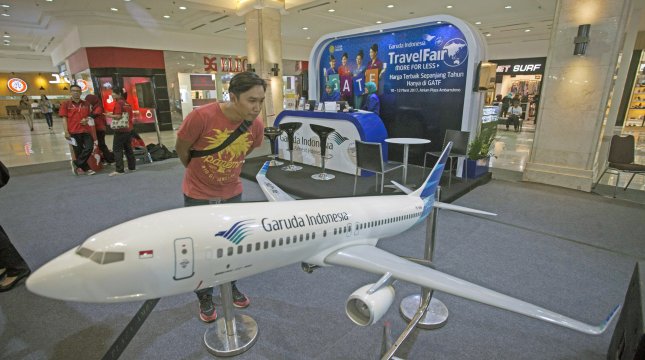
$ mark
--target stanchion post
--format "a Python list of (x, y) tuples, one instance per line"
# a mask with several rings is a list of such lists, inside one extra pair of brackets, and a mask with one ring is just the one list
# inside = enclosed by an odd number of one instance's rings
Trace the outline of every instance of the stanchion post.
[(218, 318), (216, 322), (208, 329), (204, 335), (203, 342), (209, 352), (216, 356), (223, 357), (234, 356), (242, 353), (251, 348), (257, 339), (258, 331), (257, 324), (254, 319), (249, 316), (241, 314), (235, 315), (233, 307), (232, 289), (231, 282), (220, 285), (220, 290), (224, 318)]
[[(448, 315), (448, 309), (441, 301), (433, 297), (433, 293), (432, 289), (422, 288), (422, 293), (408, 296), (401, 301), (400, 310), (403, 317), (408, 321), (412, 320), (419, 309), (423, 304), (422, 299), (430, 299), (428, 308), (423, 318), (422, 317), (416, 326), (423, 329), (436, 329), (444, 326), (447, 321)], [(427, 221), (426, 234), (426, 239), (424, 251), (424, 260), (432, 262), (434, 251), (438, 210), (433, 208)], [(435, 194), (435, 201), (439, 201), (441, 196), (441, 187), (438, 187)]]

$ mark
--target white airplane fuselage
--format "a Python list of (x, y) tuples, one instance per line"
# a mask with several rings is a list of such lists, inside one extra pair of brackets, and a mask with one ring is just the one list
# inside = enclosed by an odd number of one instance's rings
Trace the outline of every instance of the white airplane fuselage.
[(421, 198), (403, 195), (386, 197), (364, 197), (276, 202), (211, 205), (175, 209), (141, 217), (110, 228), (87, 239), (79, 248), (71, 250), (44, 266), (49, 271), (36, 273), (29, 279), (34, 289), (41, 289), (41, 295), (67, 300), (91, 302), (114, 302), (144, 300), (183, 293), (239, 279), (298, 262), (324, 265), (324, 258), (335, 250), (351, 245), (375, 245), (379, 238), (398, 234), (408, 229), (418, 222), (424, 209), (424, 202)]

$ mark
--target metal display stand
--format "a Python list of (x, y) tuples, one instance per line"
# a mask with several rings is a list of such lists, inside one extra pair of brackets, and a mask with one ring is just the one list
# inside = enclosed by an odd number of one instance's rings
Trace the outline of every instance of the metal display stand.
[[(406, 339), (415, 327), (426, 329), (436, 329), (441, 327), (446, 324), (448, 317), (448, 308), (439, 300), (432, 297), (433, 293), (433, 289), (423, 288), (421, 294), (410, 295), (402, 300), (400, 306), (400, 310), (403, 317), (410, 322), (396, 341), (384, 355), (381, 359), (391, 359), (399, 347)], [(435, 241), (437, 216), (438, 212), (436, 208), (433, 208), (427, 222), (425, 250), (424, 251), (424, 259), (416, 262), (429, 266), (433, 266), (431, 262), (433, 257)], [(438, 187), (435, 194), (435, 200), (439, 201), (442, 188)]]
[(220, 285), (220, 292), (222, 300), (222, 306), (224, 313), (224, 318), (218, 318), (214, 324), (205, 333), (203, 339), (204, 344), (209, 352), (213, 355), (223, 357), (228, 357), (240, 354), (251, 348), (257, 340), (258, 330), (257, 324), (255, 320), (249, 316), (241, 314), (235, 316), (233, 308), (232, 287), (230, 282)]

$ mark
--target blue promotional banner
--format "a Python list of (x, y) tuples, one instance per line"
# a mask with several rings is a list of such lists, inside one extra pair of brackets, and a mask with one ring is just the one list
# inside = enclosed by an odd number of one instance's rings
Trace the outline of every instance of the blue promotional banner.
[[(427, 149), (436, 150), (441, 148), (444, 133), (446, 129), (461, 129), (467, 73), (468, 45), (463, 34), (457, 27), (447, 23), (443, 23), (350, 37), (334, 40), (326, 44), (322, 52), (319, 66), (320, 94), (325, 93), (325, 85), (329, 82), (340, 92), (341, 100), (347, 101), (354, 107), (359, 109), (366, 104), (364, 93), (365, 83), (371, 80), (376, 86), (380, 104), (380, 114), (390, 137), (419, 137), (432, 140)], [(340, 73), (352, 73), (352, 82), (340, 77), (342, 86), (339, 90), (336, 75)], [(411, 162), (420, 163), (418, 157)], [(342, 59), (338, 66), (335, 59)]]

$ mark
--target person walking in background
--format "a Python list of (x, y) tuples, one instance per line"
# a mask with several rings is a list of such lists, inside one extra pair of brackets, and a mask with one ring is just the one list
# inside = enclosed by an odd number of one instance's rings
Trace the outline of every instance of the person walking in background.
[(114, 163), (114, 155), (107, 146), (105, 141), (107, 121), (104, 113), (104, 109), (98, 96), (93, 94), (88, 94), (85, 99), (91, 106), (91, 112), (90, 116), (94, 119), (97, 140), (99, 149), (101, 150), (102, 156), (102, 161), (105, 163)]
[(87, 162), (94, 148), (94, 141), (90, 133), (91, 131), (88, 118), (90, 114), (90, 105), (85, 101), (80, 98), (82, 91), (79, 85), (74, 84), (70, 86), (70, 99), (62, 103), (59, 112), (59, 116), (62, 117), (65, 131), (65, 137), (69, 142), (72, 138), (75, 144), (73, 148), (75, 159), (73, 163), (77, 175), (85, 174), (90, 175), (96, 174), (89, 166)]
[[(225, 103), (210, 103), (196, 109), (189, 113), (177, 132), (176, 151), (186, 170), (184, 174), (182, 188), (184, 196), (184, 207), (213, 204), (241, 202), (243, 189), (240, 174), (246, 155), (262, 144), (264, 127), (260, 114), (265, 97), (267, 83), (254, 72), (243, 72), (235, 75), (231, 80), (229, 86), (230, 101)], [(216, 320), (217, 316), (212, 299), (213, 288), (208, 284), (204, 284), (209, 287), (199, 288), (195, 292), (199, 300), (199, 317), (201, 321), (209, 323)], [(251, 301), (237, 288), (236, 282), (232, 282), (232, 291), (234, 306), (245, 309)], [(223, 142), (230, 143), (222, 148)]]
[(133, 130), (133, 111), (131, 105), (126, 102), (127, 96), (121, 88), (115, 87), (112, 90), (112, 95), (115, 101), (114, 112), (106, 116), (111, 117), (113, 122), (122, 119), (123, 116), (128, 116), (128, 123), (127, 127), (114, 129), (113, 149), (115, 161), (115, 171), (108, 175), (111, 176), (121, 175), (125, 173), (125, 168), (123, 160), (124, 151), (127, 159), (128, 169), (132, 172), (136, 170), (136, 161), (131, 144), (131, 133)]
[(42, 113), (45, 118), (50, 132), (53, 132), (53, 106), (51, 102), (47, 97), (45, 94), (41, 95), (40, 108)]
[(27, 95), (22, 95), (21, 99), (19, 103), (18, 107), (25, 120), (27, 121), (28, 127), (30, 128), (30, 132), (34, 130), (33, 125), (33, 117), (32, 119), (33, 110), (30, 103), (29, 98)]
[(367, 82), (365, 85), (365, 89), (366, 99), (362, 109), (376, 113), (378, 115), (380, 115), (380, 100), (376, 94), (377, 88), (375, 82)]

